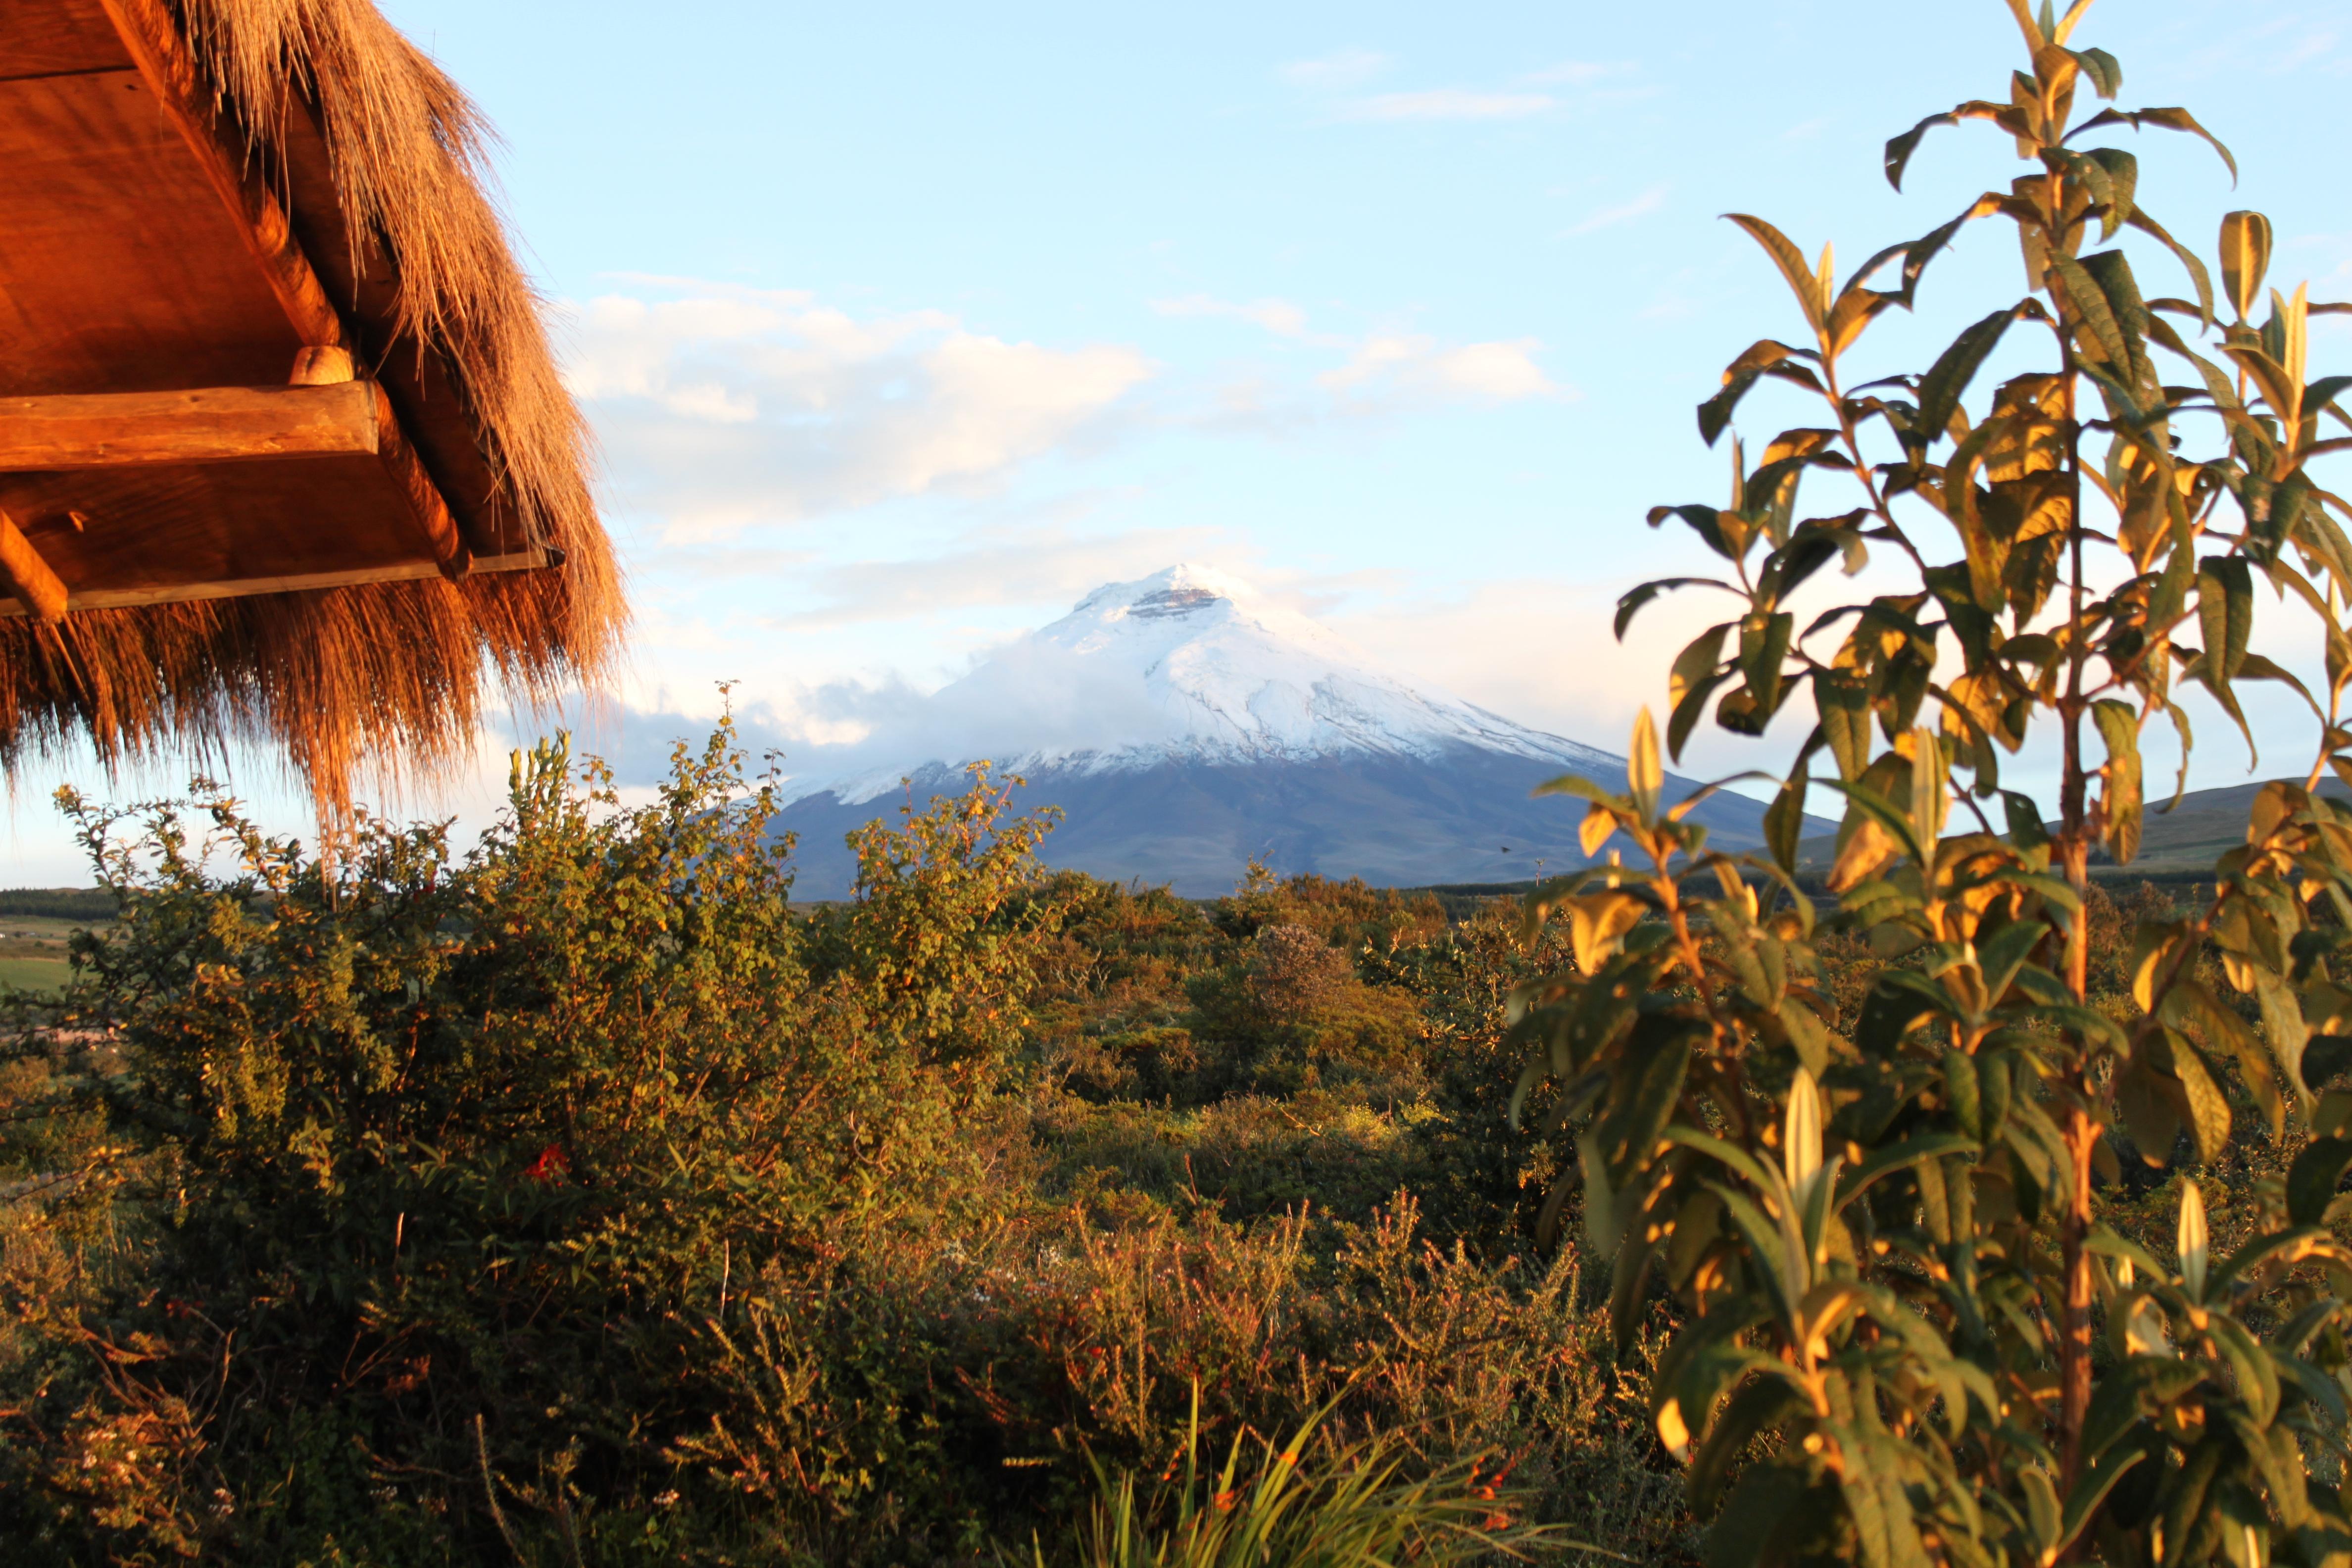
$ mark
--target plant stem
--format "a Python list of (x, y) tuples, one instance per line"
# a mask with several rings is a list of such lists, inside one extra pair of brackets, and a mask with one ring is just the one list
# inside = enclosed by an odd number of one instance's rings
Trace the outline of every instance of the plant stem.
[[(2069, 491), (2069, 624), (2067, 690), (2061, 706), (2063, 754), (2059, 844), (2066, 879), (2083, 903), (2068, 925), (2065, 984), (2079, 1004), (2087, 994), (2087, 864), (2091, 826), (2081, 726), (2085, 710), (2084, 673), (2090, 652), (2086, 643), (2081, 432), (2077, 416), (2077, 368), (2063, 289), (2049, 289), (2059, 317), (2062, 365), (2061, 411)], [(2084, 1246), (2093, 1221), (2090, 1164), (2100, 1129), (2091, 1114), (2084, 1040), (2066, 1077), (2074, 1103), (2066, 1131), (2073, 1174), (2061, 1225), (2065, 1316), (2061, 1331), (2059, 1438), (2063, 1493), (2070, 1496), (2081, 1471), (2081, 1435), (2092, 1392), (2092, 1263)], [(2064, 196), (2053, 171), (2051, 209), (2063, 219)], [(2063, 231), (2050, 236), (2051, 255), (2063, 253)]]

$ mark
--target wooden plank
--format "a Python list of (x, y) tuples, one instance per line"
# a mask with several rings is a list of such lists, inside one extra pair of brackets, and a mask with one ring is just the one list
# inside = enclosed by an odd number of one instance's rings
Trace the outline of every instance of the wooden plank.
[(121, 44), (98, 0), (8, 0), (0, 5), (0, 80), (123, 68), (128, 62)]
[[(100, 0), (141, 74), (173, 122), (226, 207), (238, 222), (240, 232), (306, 349), (351, 349), (354, 344), (292, 226), (286, 206), (257, 174), (262, 163), (234, 126), (219, 114), (174, 20), (159, 0)], [(444, 573), (462, 577), (472, 556), (440, 491), (401, 428), (398, 416), (380, 387), (372, 389), (379, 416), (377, 451), (410, 505), (415, 524)]]
[(0, 81), (0, 395), (102, 393), (281, 384), (302, 342), (271, 293), (231, 217), (136, 70)]
[[(420, 562), (365, 569), (189, 584), (177, 587), (95, 591), (68, 595), (63, 607), (70, 611), (122, 608), (425, 579), (444, 575), (437, 564)], [(560, 551), (534, 550), (510, 554), (474, 558), (471, 574), (493, 574), (555, 568), (562, 563)], [(0, 618), (18, 617), (27, 613), (23, 604), (0, 600)]]
[(341, 384), (0, 399), (0, 471), (81, 469), (145, 464), (199, 464), (382, 451), (382, 398), (365, 383)]
[(67, 611), (68, 595), (65, 584), (5, 512), (0, 512), (0, 579), (14, 596), (16, 607), (44, 621), (56, 621)]
[(441, 558), (421, 531), (407, 494), (375, 450), (254, 461), (201, 464), (148, 464), (85, 469), (0, 472), (0, 501), (73, 592), (154, 588), (421, 563), (436, 568)]

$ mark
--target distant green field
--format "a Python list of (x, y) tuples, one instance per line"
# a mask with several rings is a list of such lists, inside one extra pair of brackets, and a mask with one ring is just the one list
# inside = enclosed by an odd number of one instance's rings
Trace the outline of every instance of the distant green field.
[(69, 965), (61, 958), (54, 959), (32, 957), (0, 956), (0, 984), (21, 989), (52, 991), (60, 988), (69, 977)]

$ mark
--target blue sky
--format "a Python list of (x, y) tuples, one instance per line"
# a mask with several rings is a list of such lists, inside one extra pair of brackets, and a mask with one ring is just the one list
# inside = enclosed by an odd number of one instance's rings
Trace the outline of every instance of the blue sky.
[[(623, 705), (665, 725), (713, 710), (713, 681), (733, 678), (770, 738), (801, 755), (853, 733), (877, 689), (939, 685), (984, 647), (1059, 614), (1092, 585), (1192, 558), (1248, 574), (1402, 667), (1513, 717), (1614, 748), (1701, 609), (1672, 606), (1617, 649), (1605, 616), (1625, 585), (1695, 563), (1693, 541), (1642, 526), (1651, 503), (1720, 498), (1726, 460), (1697, 441), (1690, 410), (1740, 347), (1795, 326), (1782, 284), (1721, 213), (1751, 210), (1852, 261), (1931, 227), (2019, 167), (1989, 129), (1937, 132), (1898, 196), (1878, 173), (1884, 138), (1965, 97), (2000, 94), (2020, 45), (1999, 0), (1874, 8), (1822, 5), (1549, 5), (833, 6), (390, 0), (386, 11), (473, 92), (502, 133), (505, 196), (604, 446), (609, 517), (630, 563), (640, 622)], [(2229, 206), (2260, 206), (2278, 223), (2276, 274), (2352, 297), (2352, 215), (2339, 107), (2352, 69), (2352, 6), (2103, 0), (2077, 37), (2122, 58), (2127, 104), (2188, 104), (2239, 153), (2242, 185), (2187, 137), (2141, 136), (2142, 202), (2201, 242)], [(2015, 252), (1988, 226), (1929, 274), (1918, 318), (1874, 330), (1872, 349), (1898, 369), (2016, 290)], [(75, 879), (37, 767), (19, 780), (12, 880)], [(1698, 772), (1780, 759), (1770, 749), (1710, 738), (1687, 760)], [(2212, 725), (2200, 783), (2243, 777)], [(404, 804), (478, 815), (479, 783)], [(298, 820), (259, 765), (242, 783)], [(2265, 714), (2286, 750), (2305, 743), (2283, 708)], [(601, 741), (633, 751), (645, 728), (605, 724)], [(2352, 359), (2340, 331), (2315, 357)]]

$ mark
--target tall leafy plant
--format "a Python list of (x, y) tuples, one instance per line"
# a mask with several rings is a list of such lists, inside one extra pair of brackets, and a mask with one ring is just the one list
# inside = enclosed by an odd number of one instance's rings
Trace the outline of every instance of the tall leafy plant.
[[(2257, 212), (2229, 214), (2211, 268), (2142, 204), (2135, 133), (2180, 132), (2231, 154), (2183, 108), (2099, 108), (2122, 84), (2116, 58), (2073, 41), (2089, 0), (2059, 16), (2009, 0), (2027, 56), (2004, 94), (1928, 117), (1885, 148), (1893, 184), (1937, 128), (1983, 120), (2012, 142), (2025, 171), (1927, 233), (1874, 254), (1844, 282), (1762, 218), (1734, 216), (1786, 279), (1803, 331), (1748, 347), (1697, 415), (1711, 445), (1762, 381), (1795, 387), (1819, 413), (1736, 457), (1730, 504), (1660, 506), (1717, 557), (1713, 574), (1646, 584), (1622, 601), (1617, 633), (1661, 593), (1704, 588), (1737, 605), (1673, 661), (1664, 749), (1676, 755), (1702, 717), (1755, 736), (1793, 703), (1815, 718), (1767, 820), (1770, 860), (1727, 858), (1664, 795), (1659, 735), (1643, 714), (1622, 795), (1566, 778), (1555, 787), (1588, 797), (1587, 855), (1622, 834), (1633, 857), (1551, 882), (1529, 899), (1529, 921), (1565, 920), (1575, 963), (1520, 990), (1514, 1010), (1532, 1052), (1520, 1091), (1556, 1079), (1555, 1124), (1575, 1129), (1586, 1227), (1612, 1256), (1620, 1334), (1660, 1283), (1686, 1309), (1654, 1384), (1659, 1436), (1686, 1464), (1717, 1563), (2049, 1563), (2090, 1553), (2114, 1563), (2347, 1562), (2352, 1521), (2312, 1462), (2342, 1450), (2349, 1259), (2326, 1226), (2351, 1151), (2352, 981), (2338, 982), (2352, 912), (2352, 812), (2315, 793), (2328, 767), (2349, 779), (2352, 549), (2313, 462), (2347, 446), (2347, 378), (2307, 371), (2308, 299), (2263, 289), (2272, 226)], [(2238, 692), (2250, 680), (2284, 683), (2309, 702), (2323, 741), (2308, 775), (2267, 785), (2189, 917), (2140, 926), (2128, 1007), (2089, 1005), (2083, 901), (2094, 850), (2128, 863), (2142, 835), (2142, 731), (2167, 724), (2189, 746), (2182, 689), (2200, 686), (2253, 742)], [(2168, 1164), (2184, 1129), (2195, 1161), (2212, 1160), (2231, 1137), (2232, 1073), (2273, 1134), (2310, 1134), (2234, 1253), (2213, 1256), (2196, 1186), (2183, 1184), (2176, 1257), (2153, 1258), (2101, 1220), (2101, 1192), (2127, 1159)], [(1871, 326), (1915, 300), (1927, 268), (1966, 226), (2011, 227), (2024, 278), (1924, 367), (1861, 366)], [(1839, 1017), (1816, 977), (1814, 905), (1794, 885), (1803, 803), (1816, 786), (1843, 797), (1828, 917), (1892, 961), (1853, 1017)], [(2259, 584), (2305, 613), (2326, 647), (2323, 690), (2250, 649)], [(2053, 730), (2063, 765), (2056, 824), (2000, 779), (2002, 757)], [(1799, 623), (1790, 600), (1833, 561), (1887, 585)], [(2210, 945), (2227, 980), (2208, 982), (2196, 960)]]

